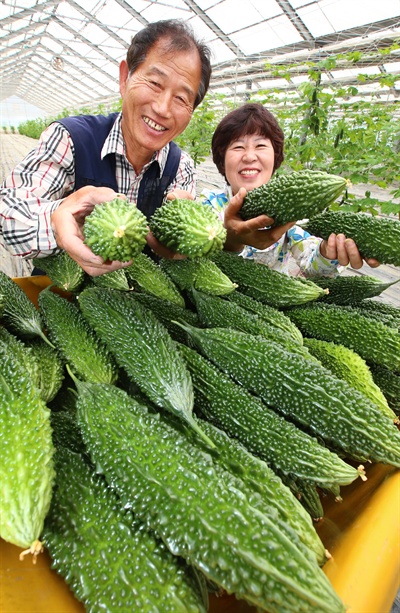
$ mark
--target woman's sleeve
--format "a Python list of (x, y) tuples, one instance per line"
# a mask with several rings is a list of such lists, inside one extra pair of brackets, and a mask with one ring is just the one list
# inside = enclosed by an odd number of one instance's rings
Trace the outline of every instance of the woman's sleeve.
[(341, 267), (336, 259), (330, 260), (322, 256), (319, 249), (322, 239), (311, 235), (299, 226), (294, 226), (287, 232), (288, 248), (292, 256), (296, 261), (300, 269), (306, 277), (321, 276), (336, 276), (340, 271)]

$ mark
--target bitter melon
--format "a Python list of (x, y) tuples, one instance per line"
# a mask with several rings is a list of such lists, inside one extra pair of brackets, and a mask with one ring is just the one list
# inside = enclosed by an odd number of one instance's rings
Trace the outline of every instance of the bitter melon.
[(38, 299), (39, 307), (46, 325), (49, 336), (60, 354), (64, 362), (69, 364), (73, 372), (87, 381), (114, 383), (118, 376), (118, 369), (115, 361), (111, 353), (89, 325), (76, 305), (70, 302), (65, 298), (51, 291), (50, 287), (40, 292)]
[(199, 422), (201, 427), (216, 444), (216, 450), (209, 450), (215, 465), (220, 465), (226, 470), (239, 477), (242, 483), (238, 482), (238, 488), (244, 491), (253, 505), (264, 513), (268, 510), (270, 516), (275, 517), (280, 529), (284, 532), (307, 554), (307, 548), (315, 557), (319, 565), (323, 565), (327, 560), (329, 554), (315, 530), (308, 515), (289, 489), (266, 463), (252, 454), (237, 441), (211, 423), (200, 419)]
[(0, 474), (0, 536), (5, 540), (25, 549), (20, 555), (21, 559), (27, 552), (37, 556), (43, 548), (40, 539), (46, 514), (50, 505), (54, 476), (53, 458), (54, 450), (51, 433), (50, 420), (50, 412), (31, 381), (30, 373), (20, 364), (18, 355), (11, 344), (6, 348), (0, 343), (0, 429), (1, 451)]
[(192, 349), (184, 345), (178, 346), (189, 367), (195, 390), (195, 410), (242, 443), (248, 450), (262, 459), (281, 475), (294, 476), (311, 483), (316, 483), (325, 488), (330, 488), (335, 485), (345, 485), (351, 483), (359, 476), (364, 476), (363, 468), (355, 469), (325, 447), (319, 444), (316, 438), (310, 436), (263, 403), (257, 398), (222, 372), (211, 362)]
[(283, 308), (313, 301), (324, 295), (326, 291), (311, 281), (298, 277), (293, 277), (271, 269), (264, 265), (229, 252), (224, 251), (214, 255), (212, 259), (221, 270), (237, 285), (240, 292), (276, 308)]
[(85, 273), (79, 264), (72, 259), (66, 251), (61, 251), (60, 253), (43, 258), (34, 258), (32, 261), (33, 265), (44, 272), (50, 279), (55, 286), (65, 291), (76, 292), (81, 288), (85, 280)]
[(189, 257), (202, 257), (222, 249), (226, 238), (226, 231), (222, 222), (212, 208), (204, 205), (200, 202), (187, 199), (177, 199), (167, 202), (157, 209), (150, 219), (150, 229), (158, 241), (173, 251)]
[(189, 290), (193, 288), (208, 294), (215, 295), (227, 295), (231, 293), (236, 289), (237, 285), (230, 280), (212, 260), (205, 258), (195, 258), (183, 260), (162, 259), (160, 262), (161, 269), (166, 273), (181, 290)]
[(309, 233), (327, 240), (331, 233), (337, 234), (342, 233), (348, 238), (353, 238), (360, 252), (364, 257), (377, 259), (382, 264), (392, 264), (400, 267), (400, 221), (394, 219), (381, 217), (374, 217), (366, 213), (357, 213), (341, 211), (327, 211), (313, 217), (303, 226)]
[(129, 266), (124, 270), (127, 277), (134, 289), (147, 293), (176, 304), (181, 307), (185, 307), (185, 302), (183, 297), (175, 284), (172, 280), (157, 263), (144, 253), (137, 255)]
[(274, 340), (282, 344), (293, 351), (297, 351), (303, 354), (307, 352), (306, 348), (280, 329), (267, 321), (254, 312), (250, 312), (238, 304), (217, 296), (211, 296), (192, 289), (192, 294), (200, 322), (205, 327), (221, 327), (232, 328)]
[(266, 321), (291, 337), (295, 341), (300, 344), (303, 344), (303, 337), (300, 331), (285, 313), (277, 309), (239, 292), (232, 292), (228, 297), (229, 300), (237, 304), (251, 312), (255, 313), (260, 317)]
[(375, 383), (377, 384), (386, 398), (389, 405), (396, 414), (400, 416), (400, 374), (396, 374), (385, 367), (374, 364), (369, 364), (370, 369)]
[(291, 353), (275, 342), (230, 329), (212, 328), (194, 328), (186, 324), (180, 324), (188, 332), (198, 348), (221, 369), (268, 404), (273, 406), (284, 415), (309, 429), (328, 444), (340, 449), (350, 458), (360, 461), (370, 460), (400, 466), (400, 433), (392, 421), (361, 393), (333, 375), (326, 369), (296, 353)]
[(316, 613), (344, 613), (344, 606), (321, 569), (299, 550), (269, 517), (251, 505), (244, 493), (237, 489), (237, 479), (231, 480), (229, 472), (216, 472), (212, 458), (190, 442), (186, 436), (166, 423), (158, 414), (150, 414), (114, 385), (79, 384), (78, 415), (85, 441), (94, 463), (102, 467), (105, 476), (122, 500), (147, 527), (163, 540), (170, 550), (204, 573), (208, 579), (239, 598), (273, 613), (309, 613), (310, 609)]
[(371, 372), (364, 359), (352, 350), (342, 345), (330, 342), (312, 338), (306, 338), (303, 343), (313, 355), (329, 370), (337, 377), (346, 381), (353, 387), (368, 397), (385, 414), (392, 420), (396, 420), (396, 415), (389, 407), (387, 402), (379, 387), (374, 382)]
[(93, 285), (101, 287), (109, 287), (123, 291), (129, 291), (130, 287), (127, 277), (125, 273), (125, 269), (118, 269), (118, 270), (107, 273), (93, 277), (90, 277), (90, 281)]
[(201, 596), (205, 591), (204, 582), (182, 561), (170, 554), (166, 547), (146, 530), (143, 523), (133, 517), (131, 511), (125, 509), (105, 481), (80, 455), (60, 446), (55, 455), (57, 475), (55, 492), (50, 511), (45, 523), (44, 540), (52, 559), (52, 565), (65, 579), (78, 599), (84, 603), (86, 611), (107, 611), (111, 613), (134, 611), (181, 613), (206, 613), (207, 607)]
[(185, 363), (168, 331), (150, 310), (146, 309), (133, 295), (106, 288), (85, 289), (80, 295), (79, 302), (80, 308), (87, 321), (101, 338), (115, 358), (117, 362), (156, 406), (161, 407), (180, 417), (196, 430), (200, 436), (204, 436), (193, 419), (193, 388), (191, 378)]
[(346, 187), (347, 181), (342, 177), (317, 170), (310, 170), (306, 169), (288, 174), (276, 175), (267, 183), (253, 189), (246, 196), (240, 211), (241, 217), (245, 220), (261, 215), (267, 215), (274, 219), (274, 225), (282, 225), (288, 222), (307, 219), (321, 212), (339, 197)]
[(46, 403), (51, 402), (61, 388), (64, 377), (64, 366), (57, 351), (51, 347), (41, 339), (33, 339), (26, 342), (27, 347), (32, 351), (32, 355), (38, 366), (36, 385), (39, 389), (41, 397)]
[(368, 298), (377, 296), (399, 281), (397, 280), (390, 282), (383, 282), (378, 278), (368, 275), (357, 275), (346, 276), (342, 274), (335, 277), (313, 277), (313, 282), (325, 289), (329, 289), (329, 293), (321, 297), (319, 300), (325, 302), (333, 303), (341, 305), (357, 305)]
[(144, 249), (148, 232), (148, 225), (146, 217), (136, 206), (135, 202), (129, 202), (121, 197), (117, 197), (112, 200), (96, 205), (93, 210), (86, 218), (83, 226), (84, 242), (95, 254), (100, 256), (105, 260), (125, 262), (129, 261)]
[(0, 296), (2, 296), (3, 307), (2, 312), (2, 323), (13, 333), (23, 338), (41, 337), (47, 342), (51, 344), (49, 340), (44, 333), (42, 319), (39, 312), (23, 290), (16, 282), (0, 270)]
[(359, 354), (364, 360), (385, 366), (391, 370), (400, 371), (400, 334), (397, 330), (386, 325), (380, 321), (362, 315), (359, 310), (352, 307), (320, 303), (314, 303), (310, 305), (295, 307), (285, 312), (300, 329), (304, 335), (322, 340), (334, 342), (345, 346)]

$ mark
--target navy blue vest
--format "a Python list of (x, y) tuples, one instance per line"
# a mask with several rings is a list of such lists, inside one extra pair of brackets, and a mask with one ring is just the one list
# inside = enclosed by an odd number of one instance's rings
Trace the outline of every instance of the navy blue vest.
[[(118, 192), (115, 174), (115, 154), (109, 154), (101, 160), (101, 150), (118, 114), (113, 113), (107, 116), (99, 115), (85, 115), (65, 118), (58, 121), (68, 130), (74, 143), (75, 153), (75, 191), (84, 186), (88, 185), (108, 187)], [(146, 171), (140, 183), (137, 206), (149, 219), (156, 209), (161, 206), (167, 189), (176, 176), (181, 156), (181, 151), (175, 143), (171, 142), (169, 151), (163, 175), (161, 177), (159, 163), (155, 160)]]

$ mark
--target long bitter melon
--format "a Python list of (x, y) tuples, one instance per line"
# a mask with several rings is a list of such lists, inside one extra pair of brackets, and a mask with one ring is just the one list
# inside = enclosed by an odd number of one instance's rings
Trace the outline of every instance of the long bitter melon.
[(358, 390), (366, 396), (385, 414), (392, 420), (396, 420), (396, 415), (389, 407), (387, 402), (379, 387), (374, 383), (372, 375), (365, 361), (354, 351), (342, 345), (317, 339), (310, 338), (306, 338), (303, 343), (313, 355), (329, 370), (337, 377), (346, 381), (353, 387)]
[(78, 414), (84, 438), (94, 463), (102, 467), (107, 480), (117, 492), (124, 504), (156, 534), (161, 538), (170, 550), (204, 573), (207, 578), (230, 593), (272, 613), (310, 613), (333, 613), (344, 612), (344, 606), (321, 569), (299, 550), (269, 517), (251, 505), (244, 493), (237, 489), (237, 479), (232, 480), (228, 471), (216, 473), (212, 458), (190, 442), (188, 438), (165, 422), (158, 414), (151, 414), (113, 385), (79, 384)]
[(176, 304), (181, 307), (185, 307), (185, 302), (183, 297), (175, 284), (172, 280), (170, 276), (165, 273), (161, 266), (144, 253), (137, 255), (129, 266), (124, 270), (127, 277), (133, 288), (146, 294), (150, 294)]
[(78, 599), (83, 602), (87, 611), (107, 611), (111, 613), (134, 611), (181, 613), (206, 613), (207, 608), (201, 597), (202, 591), (196, 580), (195, 573), (179, 559), (171, 555), (163, 544), (147, 532), (142, 522), (135, 519), (130, 511), (125, 509), (101, 476), (76, 453), (60, 446), (55, 455), (57, 476), (55, 493), (50, 511), (45, 523), (44, 540), (52, 559), (52, 565), (65, 579)]
[(64, 362), (69, 364), (75, 374), (88, 381), (114, 383), (118, 376), (118, 368), (111, 353), (92, 328), (88, 324), (77, 306), (58, 294), (52, 292), (50, 288), (40, 291), (38, 300), (41, 313), (46, 324), (49, 336), (59, 352)]
[(310, 436), (270, 408), (222, 372), (211, 362), (192, 349), (184, 345), (180, 345), (180, 349), (189, 367), (195, 390), (195, 410), (214, 423), (240, 442), (250, 451), (261, 458), (282, 475), (291, 475), (312, 483), (316, 483), (325, 488), (330, 488), (335, 485), (345, 485), (351, 483), (359, 476), (363, 476), (363, 469), (355, 469), (318, 442), (316, 438)]
[(357, 353), (366, 361), (382, 365), (394, 371), (400, 371), (400, 334), (397, 330), (386, 325), (380, 321), (363, 316), (359, 310), (353, 307), (320, 303), (313, 303), (312, 305), (298, 306), (285, 312), (300, 329), (303, 335), (344, 345)]
[(320, 301), (342, 305), (357, 305), (367, 298), (378, 296), (387, 289), (400, 281), (383, 282), (378, 278), (368, 275), (354, 276), (356, 275), (346, 276), (342, 274), (335, 277), (313, 277), (313, 282), (325, 289), (329, 289), (329, 293), (321, 297)]
[(291, 353), (275, 342), (230, 329), (212, 328), (201, 329), (182, 324), (200, 350), (222, 370), (284, 415), (308, 428), (317, 435), (324, 439), (326, 443), (344, 451), (347, 456), (358, 461), (370, 460), (400, 466), (400, 433), (392, 421), (361, 393), (333, 375), (326, 369), (296, 353)]
[(298, 277), (292, 277), (271, 269), (267, 266), (225, 251), (214, 255), (212, 259), (221, 270), (237, 285), (240, 292), (276, 308), (283, 308), (313, 301), (324, 295), (326, 291), (311, 281)]
[(0, 536), (5, 540), (25, 549), (19, 556), (23, 557), (26, 553), (31, 553), (35, 556), (43, 549), (39, 540), (42, 532), (44, 521), (50, 505), (54, 476), (53, 457), (54, 451), (50, 423), (50, 412), (31, 381), (30, 373), (20, 364), (18, 355), (10, 344), (6, 349), (0, 342), (0, 429), (1, 451), (0, 474)]
[(288, 174), (276, 175), (267, 183), (253, 189), (246, 196), (240, 211), (241, 217), (245, 220), (264, 214), (274, 219), (274, 225), (282, 225), (288, 222), (307, 219), (322, 211), (335, 201), (346, 188), (347, 182), (345, 178), (317, 170), (310, 170), (306, 169)]
[(205, 436), (198, 427), (192, 416), (194, 398), (191, 378), (185, 363), (168, 331), (150, 310), (146, 308), (131, 295), (109, 289), (94, 288), (85, 290), (80, 294), (79, 303), (83, 315), (115, 357), (117, 362), (155, 405), (163, 408), (182, 418), (201, 436)]
[(16, 282), (0, 270), (0, 299), (3, 304), (1, 316), (3, 324), (13, 333), (22, 338), (26, 338), (41, 337), (47, 342), (51, 344), (43, 330), (43, 323), (39, 312), (23, 290)]
[(161, 269), (166, 273), (181, 290), (189, 290), (193, 288), (208, 294), (215, 295), (227, 295), (233, 292), (236, 288), (238, 284), (233, 283), (227, 275), (223, 273), (217, 265), (211, 260), (207, 258), (190, 258), (183, 260), (162, 259), (160, 262)]
[(49, 277), (53, 284), (64, 291), (77, 292), (82, 286), (85, 280), (85, 273), (79, 264), (72, 259), (66, 251), (61, 251), (60, 253), (43, 258), (34, 258), (32, 261), (33, 265), (40, 269)]
[(353, 238), (360, 252), (364, 257), (377, 259), (382, 264), (392, 264), (400, 267), (400, 221), (394, 219), (381, 217), (374, 217), (366, 213), (358, 213), (339, 211), (326, 211), (308, 220), (303, 227), (313, 235), (327, 239), (331, 233), (337, 234), (342, 233), (348, 238)]

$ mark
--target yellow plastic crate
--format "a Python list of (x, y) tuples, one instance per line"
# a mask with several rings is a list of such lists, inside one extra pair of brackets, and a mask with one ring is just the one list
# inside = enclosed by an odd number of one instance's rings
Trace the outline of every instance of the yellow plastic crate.
[[(325, 515), (322, 521), (316, 523), (316, 529), (333, 558), (325, 564), (324, 569), (333, 586), (348, 608), (347, 613), (389, 613), (400, 585), (400, 471), (389, 466), (375, 464), (366, 466), (367, 482), (358, 481), (341, 489), (343, 503), (335, 502), (331, 496), (323, 500)], [(84, 613), (84, 606), (75, 599), (64, 581), (51, 567), (51, 560), (46, 552), (38, 557), (37, 563), (33, 565), (29, 557), (19, 562), (20, 549), (0, 539), (0, 613)], [(255, 609), (231, 596), (225, 595), (218, 598), (210, 595), (209, 613), (255, 613)], [(50, 284), (47, 277), (15, 278), (35, 305), (39, 291)]]

